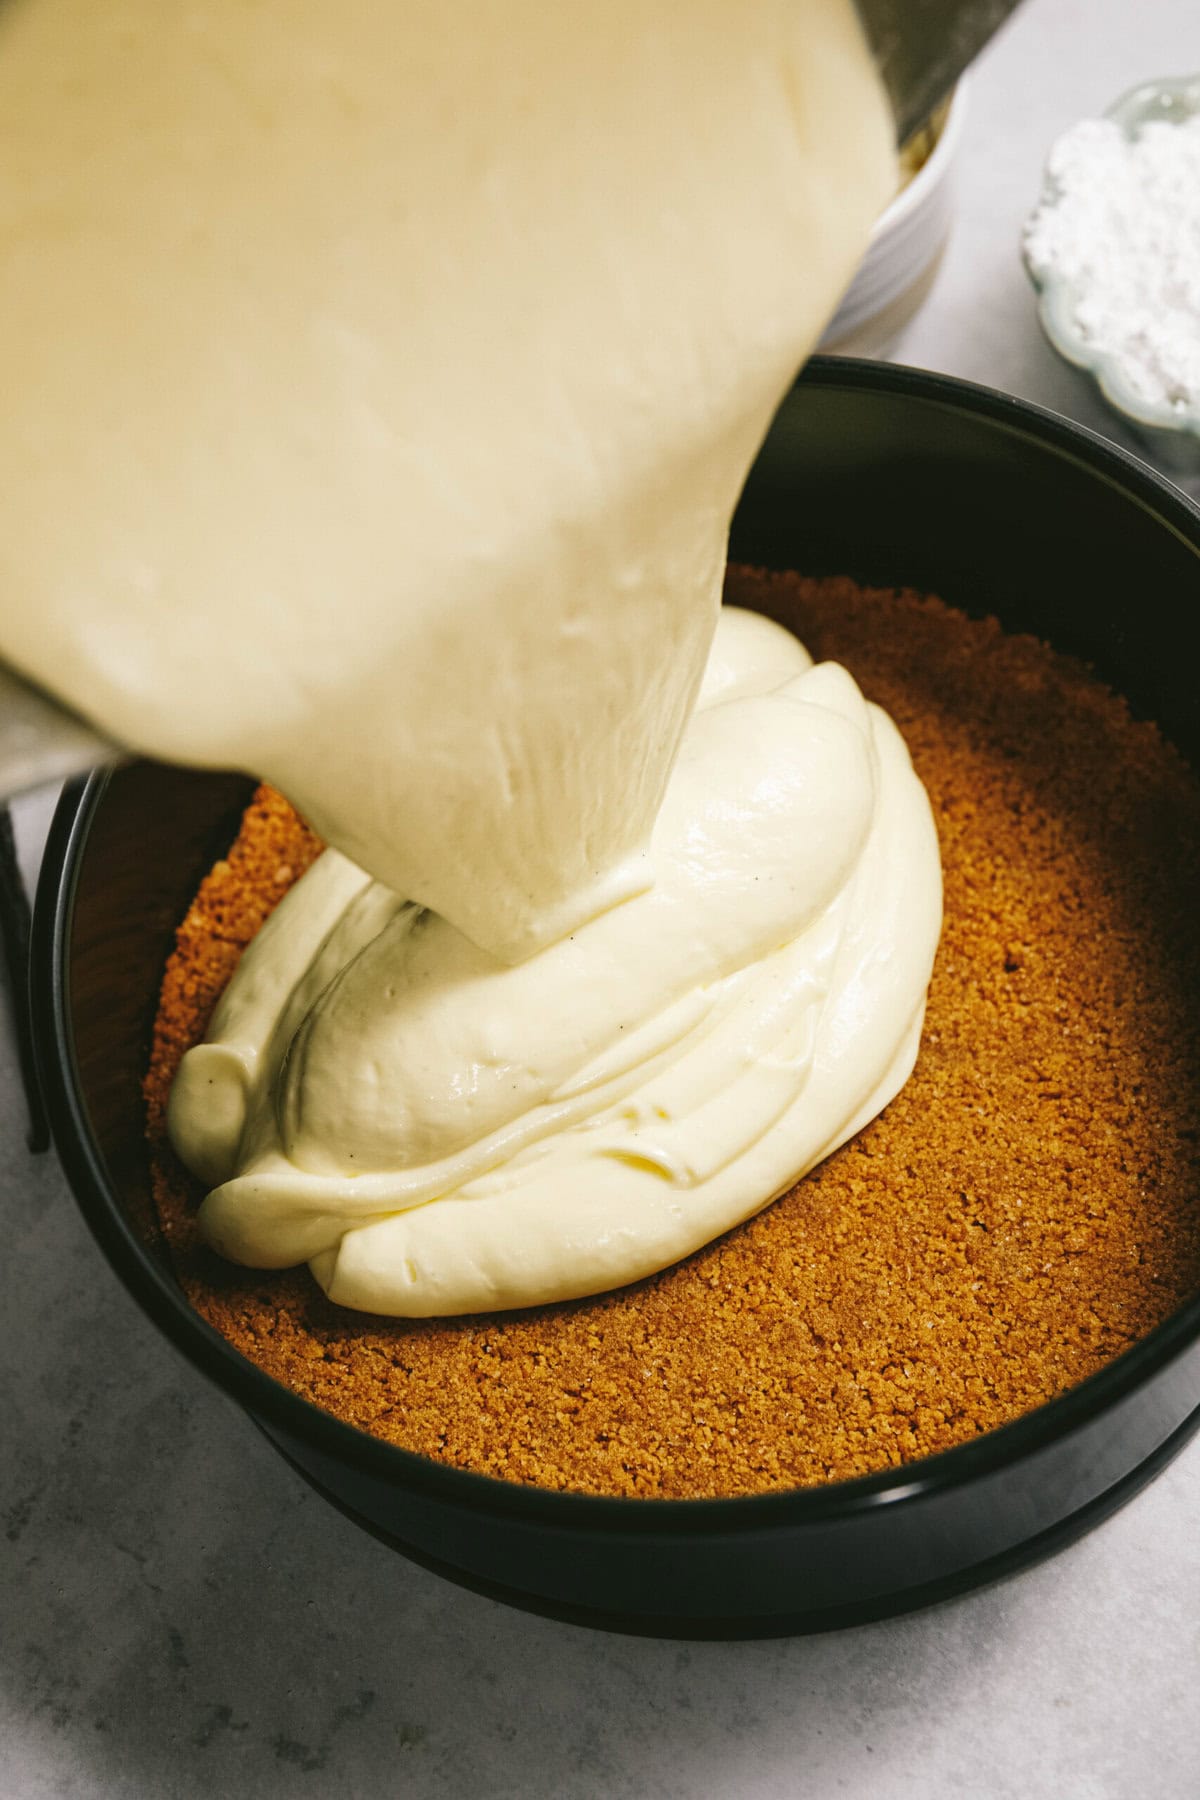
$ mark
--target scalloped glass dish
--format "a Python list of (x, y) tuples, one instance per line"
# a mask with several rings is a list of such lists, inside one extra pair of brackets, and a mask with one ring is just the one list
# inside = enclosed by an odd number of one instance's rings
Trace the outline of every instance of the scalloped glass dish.
[[(1074, 289), (1068, 280), (1036, 274), (1023, 247), (1023, 264), (1038, 295), (1038, 317), (1048, 342), (1065, 361), (1089, 375), (1105, 401), (1159, 460), (1176, 472), (1200, 474), (1200, 404), (1183, 409), (1170, 405), (1157, 405), (1132, 389), (1117, 358), (1082, 337), (1073, 318)], [(1145, 82), (1123, 95), (1105, 113), (1131, 141), (1144, 125), (1154, 120), (1177, 124), (1200, 114), (1200, 74), (1183, 78)], [(1047, 172), (1039, 199), (1039, 207), (1056, 200), (1060, 189)]]

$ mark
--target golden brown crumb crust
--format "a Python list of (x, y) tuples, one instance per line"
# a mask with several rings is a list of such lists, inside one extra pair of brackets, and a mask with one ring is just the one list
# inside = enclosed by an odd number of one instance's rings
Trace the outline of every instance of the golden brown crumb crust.
[(362, 1429), (449, 1464), (547, 1488), (658, 1496), (731, 1495), (854, 1476), (943, 1449), (1008, 1421), (1093, 1373), (1200, 1288), (1197, 1116), (1200, 974), (1193, 919), (1200, 864), (1200, 788), (1173, 750), (1079, 664), (923, 596), (862, 589), (847, 581), (732, 570), (727, 597), (783, 618), (818, 657), (840, 659), (901, 727), (935, 809), (945, 866), (946, 918), (916, 1073), (879, 1119), (768, 1211), (662, 1275), (597, 1299), (499, 1316), (409, 1323), (347, 1313), (330, 1306), (304, 1270), (268, 1275), (227, 1266), (196, 1241), (197, 1190), (164, 1143), (164, 1102), (179, 1056), (199, 1035), (247, 940), (320, 846), (282, 799), (260, 789), (233, 849), (202, 883), (165, 974), (146, 1091), (156, 1202), (183, 1289), (197, 1310), (270, 1375)]

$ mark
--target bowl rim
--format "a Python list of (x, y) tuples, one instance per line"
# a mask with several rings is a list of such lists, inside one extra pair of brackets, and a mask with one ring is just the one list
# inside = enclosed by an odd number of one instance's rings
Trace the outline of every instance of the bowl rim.
[(880, 245), (931, 197), (932, 193), (949, 175), (958, 151), (968, 110), (971, 87), (970, 77), (964, 73), (951, 91), (942, 124), (930, 153), (912, 178), (901, 187), (877, 218), (871, 232), (864, 260), (879, 249)]
[(932, 269), (944, 245), (951, 219), (944, 207), (934, 211), (952, 176), (969, 106), (970, 78), (964, 73), (948, 97), (940, 128), (927, 158), (915, 174), (895, 192), (873, 224), (866, 247), (819, 339), (819, 348), (831, 354), (885, 317)]
[[(609, 1532), (730, 1535), (856, 1516), (949, 1492), (1040, 1453), (1131, 1395), (1200, 1338), (1200, 1295), (1094, 1374), (1027, 1413), (972, 1440), (895, 1467), (842, 1481), (735, 1496), (683, 1498), (601, 1495), (521, 1484), (441, 1463), (352, 1427), (274, 1380), (194, 1312), (166, 1270), (138, 1238), (111, 1189), (84, 1108), (70, 1029), (69, 950), (75, 895), (91, 825), (112, 774), (100, 771), (67, 783), (53, 818), (43, 857), (31, 935), (29, 1013), (39, 1076), (55, 1142), (71, 1191), (100, 1247), (130, 1295), (180, 1353), (257, 1420), (372, 1479), (460, 1506), (570, 1530), (602, 1529)], [(907, 367), (839, 357), (814, 357), (801, 374), (800, 386), (877, 391), (980, 416), (1068, 457), (1132, 497), (1200, 556), (1200, 507), (1136, 457), (1087, 428), (1027, 401), (954, 377)]]

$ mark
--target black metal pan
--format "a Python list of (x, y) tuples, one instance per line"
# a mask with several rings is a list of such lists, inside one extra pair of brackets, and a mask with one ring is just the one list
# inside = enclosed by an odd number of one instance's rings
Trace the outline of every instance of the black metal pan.
[[(245, 1360), (185, 1304), (155, 1237), (147, 1186), (139, 1088), (161, 972), (175, 926), (207, 866), (227, 846), (249, 787), (243, 780), (135, 763), (70, 786), (59, 807), (45, 857), (32, 946), (32, 1006), (41, 1080), (62, 1162), (90, 1226), (134, 1300), (186, 1357), (228, 1393), (308, 1481), (379, 1537), (445, 1575), (526, 1607), (613, 1628), (671, 1635), (763, 1635), (841, 1626), (942, 1598), (1050, 1553), (1108, 1514), (1157, 1472), (1200, 1423), (1200, 1299), (1088, 1381), (1018, 1421), (959, 1448), (871, 1478), (754, 1498), (685, 1501), (605, 1499), (521, 1487), (441, 1466), (366, 1436), (312, 1407)], [(921, 588), (1086, 657), (1197, 764), (1200, 700), (1193, 658), (1182, 651), (1200, 607), (1200, 512), (1169, 484), (1098, 437), (1026, 404), (949, 379), (881, 365), (816, 360), (786, 402), (752, 475), (734, 526), (732, 553), (743, 560)]]

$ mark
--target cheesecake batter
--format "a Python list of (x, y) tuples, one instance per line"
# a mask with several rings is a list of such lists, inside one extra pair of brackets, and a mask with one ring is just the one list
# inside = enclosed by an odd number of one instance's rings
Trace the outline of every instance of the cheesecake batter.
[(940, 866), (928, 802), (897, 731), (836, 663), (815, 666), (787, 631), (755, 615), (727, 608), (651, 843), (652, 886), (514, 968), (491, 958), (445, 920), (401, 898), (328, 850), (287, 895), (249, 947), (201, 1045), (185, 1055), (170, 1098), (168, 1129), (184, 1161), (212, 1187), (199, 1218), (209, 1241), (233, 1260), (264, 1268), (306, 1261), (332, 1300), (357, 1309), (409, 1316), (503, 1309), (598, 1292), (665, 1267), (754, 1212), (873, 1117), (906, 1080), (915, 1057), (940, 917)]
[[(849, 0), (779, 0), (468, 5), (217, 1), (180, 12), (151, 0), (13, 0), (0, 15), (0, 193), (2, 653), (122, 742), (170, 759), (250, 769), (281, 787), (333, 848), (234, 983), (216, 1040), (186, 1064), (171, 1119), (180, 1153), (215, 1186), (204, 1219), (226, 1253), (275, 1267), (302, 1257), (346, 1304), (424, 1313), (584, 1293), (660, 1265), (752, 1210), (886, 1102), (910, 1066), (937, 921), (936, 851), (923, 813), (911, 886), (893, 881), (917, 802), (901, 749), (841, 673), (803, 670), (801, 652), (732, 624), (712, 650), (729, 518), (775, 403), (839, 297), (892, 185), (891, 125)], [(588, 1169), (570, 1218), (557, 1203), (583, 1137)]]
[(12, 0), (0, 10), (0, 585), (0, 653), (123, 743), (171, 760), (251, 770), (280, 786), (324, 838), (398, 892), (449, 918), (481, 947), (514, 961), (648, 883), (647, 845), (714, 631), (729, 516), (774, 406), (838, 299), (892, 185), (891, 123), (849, 0), (596, 0), (561, 8), (536, 0), (345, 0), (209, 0), (180, 9), (154, 0)]

